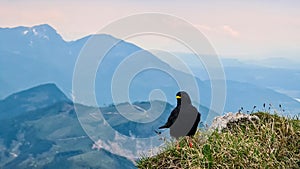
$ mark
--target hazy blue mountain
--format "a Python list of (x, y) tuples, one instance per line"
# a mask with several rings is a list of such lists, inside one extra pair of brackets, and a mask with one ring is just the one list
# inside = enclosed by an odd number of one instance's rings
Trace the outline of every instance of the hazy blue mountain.
[(228, 80), (240, 81), (241, 82), (255, 84), (255, 85), (275, 90), (282, 92), (285, 94), (287, 94), (292, 97), (300, 97), (300, 87), (298, 83), (300, 79), (300, 70), (287, 69), (281, 68), (270, 68), (257, 66), (254, 66), (250, 67), (225, 67), (226, 76)]
[[(252, 84), (258, 86), (265, 88), (268, 88), (287, 95), (293, 97), (300, 98), (300, 85), (297, 84), (300, 80), (300, 71), (299, 66), (297, 67), (299, 61), (290, 60), (289, 58), (285, 58), (270, 58), (262, 60), (258, 59), (252, 59), (247, 60), (243, 59), (225, 58), (220, 59), (222, 63), (227, 80), (240, 82)], [(203, 66), (198, 66), (202, 64), (194, 55), (190, 54), (182, 53), (178, 53), (178, 56), (182, 58), (187, 58), (186, 62), (190, 64), (192, 69), (194, 70), (196, 76), (201, 77), (202, 80), (209, 80), (208, 74), (204, 74), (205, 70)]]
[(299, 55), (295, 54), (290, 54), (283, 53), (281, 56), (269, 57), (265, 59), (256, 60), (250, 59), (243, 61), (253, 65), (257, 65), (263, 67), (275, 68), (286, 69), (290, 69), (299, 70), (299, 63), (300, 65)]
[(288, 95), (289, 97), (296, 98), (300, 98), (300, 86), (298, 85), (300, 80), (300, 69), (296, 67), (297, 63), (296, 61), (292, 61), (288, 59), (282, 58), (270, 58), (263, 60), (253, 60), (247, 61), (249, 60), (227, 59), (222, 59), (222, 61), (227, 80), (234, 81), (251, 84), (258, 86), (262, 88), (266, 88), (271, 89), (282, 94)]
[(29, 90), (27, 90), (13, 94), (6, 98), (2, 101), (0, 101), (0, 120), (2, 119), (6, 119), (14, 117), (19, 115), (24, 112), (28, 112), (48, 107), (60, 102), (70, 102), (68, 98), (64, 95), (64, 93), (59, 90), (55, 84), (44, 84), (46, 85), (41, 85)]
[[(70, 48), (68, 43), (64, 41), (61, 37), (53, 28), (48, 25), (40, 25), (38, 26), (30, 27), (2, 28), (0, 30), (0, 60), (1, 68), (0, 79), (5, 82), (6, 85), (2, 87), (0, 94), (2, 98), (16, 91), (35, 86), (44, 82), (53, 82), (65, 80), (67, 82), (71, 80), (67, 80), (71, 74), (76, 57), (69, 54)], [(61, 62), (62, 57), (63, 58), (69, 61), (66, 62)], [(66, 85), (62, 85), (63, 89)]]
[[(13, 168), (17, 169), (30, 168), (93, 168), (134, 168), (133, 162), (123, 157), (111, 153), (105, 149), (97, 150), (92, 150), (93, 141), (86, 135), (79, 122), (72, 103), (66, 97), (54, 84), (46, 84), (14, 94), (0, 102), (1, 106), (1, 115), (5, 115), (5, 119), (0, 119), (0, 168)], [(31, 110), (24, 108), (24, 105), (35, 107)], [(8, 117), (9, 113), (14, 113), (13, 116)]]
[[(300, 70), (293, 66), (298, 62), (294, 62), (288, 59), (281, 58), (272, 60), (272, 58), (265, 60), (255, 60), (250, 61), (226, 58), (222, 58), (221, 60), (226, 77), (227, 83), (227, 93), (225, 111), (236, 111), (243, 106), (251, 110), (254, 105), (262, 105), (265, 101), (277, 106), (273, 108), (278, 108), (278, 104), (282, 104), (288, 109), (296, 114), (299, 112), (299, 103), (294, 98), (300, 98), (300, 86), (298, 85), (300, 80)], [(195, 55), (184, 53), (178, 53), (178, 56), (186, 61), (191, 67), (195, 75), (203, 80), (210, 80), (200, 60)], [(207, 87), (211, 83), (206, 82), (205, 81)], [(268, 64), (264, 65), (263, 63), (268, 62)], [(279, 66), (280, 62), (283, 65)], [(291, 67), (287, 66), (291, 64)]]
[[(42, 83), (54, 83), (58, 84), (65, 94), (70, 97), (71, 96), (73, 71), (79, 52), (91, 36), (84, 37), (78, 40), (68, 42), (63, 40), (61, 36), (50, 26), (45, 24), (32, 27), (0, 28), (0, 81), (1, 85), (0, 98), (3, 98), (17, 91), (38, 85)], [(136, 54), (133, 63), (137, 65), (149, 66), (153, 65), (163, 67), (168, 73), (178, 75), (175, 79), (166, 73), (158, 70), (146, 70), (139, 73), (132, 79), (129, 90), (131, 101), (135, 101), (148, 100), (150, 91), (154, 89), (160, 89), (165, 93), (168, 103), (175, 104), (174, 94), (179, 90), (176, 79), (181, 79), (185, 80), (193, 77), (179, 70), (174, 69), (170, 63), (165, 63), (152, 54), (131, 43), (125, 41), (121, 41), (109, 51), (99, 66), (95, 81), (97, 102), (101, 106), (113, 103), (110, 91), (112, 77), (119, 65), (125, 60), (132, 58), (130, 54)], [(233, 59), (224, 61), (225, 67), (225, 72), (227, 80), (236, 81), (241, 83), (232, 84), (231, 82), (227, 83), (227, 87), (231, 89), (226, 91), (231, 97), (236, 99), (235, 104), (241, 106), (245, 104), (242, 100), (238, 99), (240, 94), (239, 88), (243, 88), (244, 85), (251, 84), (258, 88), (251, 91), (244, 90), (245, 95), (255, 93), (257, 98), (266, 98), (269, 89), (276, 90), (273, 94), (274, 97), (269, 101), (273, 103), (282, 102), (282, 104), (291, 103), (289, 109), (296, 110), (299, 106), (291, 97), (296, 97), (300, 96), (298, 83), (299, 71), (295, 70), (268, 68), (246, 64), (238, 60)], [(207, 73), (203, 73), (203, 67), (198, 67), (199, 63), (190, 60), (194, 62), (189, 63), (198, 78), (195, 79), (199, 88), (201, 104), (206, 107), (210, 107), (210, 84), (200, 80), (207, 79)], [(96, 35), (99, 45), (114, 42), (118, 42), (119, 40), (109, 35)], [(225, 111), (236, 111), (236, 106), (227, 101)], [(294, 92), (288, 98), (277, 92)], [(251, 97), (255, 104), (262, 104)], [(125, 90), (118, 92), (121, 94)]]
[[(41, 84), (41, 83), (54, 82), (59, 85), (66, 94), (71, 93), (72, 79), (73, 72), (76, 60), (78, 56), (79, 52), (89, 36), (78, 40), (68, 42), (63, 40), (62, 37), (50, 26), (46, 24), (30, 27), (0, 28), (0, 81), (4, 84), (0, 93), (0, 98), (3, 98), (16, 91), (21, 90)], [(104, 43), (109, 40), (118, 40), (108, 35), (97, 35)], [(119, 52), (127, 51), (130, 45), (119, 48)]]
[[(25, 89), (43, 83), (54, 82), (59, 85), (66, 95), (70, 96), (72, 85), (72, 78), (76, 60), (82, 47), (91, 36), (88, 36), (78, 40), (69, 42), (63, 40), (59, 34), (49, 25), (37, 25), (39, 26), (29, 27), (5, 28), (0, 29), (0, 82), (3, 82), (2, 89), (0, 92), (0, 97), (4, 97), (16, 91)], [(96, 89), (98, 101), (100, 105), (113, 103), (110, 92), (111, 80), (112, 76), (120, 63), (128, 58), (132, 54), (139, 52), (136, 64), (141, 64), (158, 66), (162, 67), (169, 73), (176, 74), (178, 78), (193, 78), (188, 75), (174, 69), (150, 53), (133, 44), (123, 41), (121, 41), (109, 51), (99, 66), (96, 79)], [(139, 74), (133, 79), (134, 83), (131, 85), (132, 99), (136, 101), (148, 99), (149, 91), (155, 88), (163, 90), (166, 94), (168, 101), (174, 103), (175, 94), (179, 90), (175, 80), (165, 73), (161, 71), (153, 70), (145, 70)], [(100, 48), (102, 43), (118, 42), (119, 40), (109, 35), (95, 35), (94, 38), (98, 40)], [(206, 88), (199, 79), (196, 79), (198, 85), (206, 91)], [(203, 97), (209, 97), (209, 94), (203, 93)], [(209, 100), (205, 103), (209, 104)]]
[[(282, 59), (274, 58), (269, 58), (271, 59), (252, 61), (246, 61), (234, 59), (225, 59), (222, 61), (228, 64), (224, 64), (224, 68), (226, 75), (227, 80), (236, 81), (246, 83), (254, 84), (254, 85), (274, 90), (278, 92), (289, 96), (293, 98), (300, 98), (300, 87), (298, 83), (300, 79), (300, 69), (297, 69), (294, 65), (298, 62), (293, 62), (288, 59), (280, 58)], [(238, 63), (240, 64), (233, 64)]]
[[(232, 81), (228, 80), (226, 81), (227, 89), (226, 94), (227, 92), (226, 100), (225, 111), (238, 111), (242, 106), (245, 112), (251, 112), (256, 105), (256, 109), (254, 111), (260, 110), (264, 110), (268, 109), (270, 103), (272, 105), (270, 108), (277, 111), (279, 113), (287, 115), (293, 115), (297, 114), (300, 110), (300, 103), (294, 99), (286, 95), (276, 92), (273, 90), (258, 86), (253, 84), (242, 82)], [(264, 103), (267, 105), (266, 108), (262, 108)], [(284, 108), (278, 108), (280, 103)], [(208, 85), (211, 81), (205, 81)], [(280, 111), (285, 108), (285, 112)]]
[[(155, 69), (150, 69), (142, 71), (133, 78), (130, 82), (129, 92), (131, 101), (149, 100), (149, 95), (153, 89), (158, 89), (162, 90), (165, 94), (167, 101), (175, 105), (175, 95), (180, 89), (178, 84), (178, 80), (192, 83), (192, 80), (195, 80), (196, 86), (200, 91), (209, 91), (209, 86), (206, 86), (201, 80), (183, 72), (177, 70), (173, 68), (169, 65), (163, 62), (154, 56), (150, 53), (146, 51), (143, 51), (135, 57), (133, 66), (139, 64), (146, 67), (158, 67), (164, 69), (164, 71), (159, 70)], [(110, 89), (112, 82), (111, 80), (115, 72), (124, 59), (124, 56), (112, 56), (108, 55), (108, 59), (103, 61), (101, 64), (101, 68), (98, 72), (96, 80), (96, 93), (99, 93), (98, 97), (98, 101), (103, 102), (108, 104), (112, 102), (111, 91)], [(210, 93), (206, 92), (203, 92), (201, 96), (203, 101), (201, 104), (205, 105), (209, 105), (209, 101)], [(119, 91), (120, 95), (124, 93), (121, 93), (127, 91)], [(187, 83), (192, 89), (192, 84)], [(114, 53), (114, 48), (111, 52)], [(127, 55), (125, 59), (127, 59)], [(113, 58), (113, 60), (109, 58)]]

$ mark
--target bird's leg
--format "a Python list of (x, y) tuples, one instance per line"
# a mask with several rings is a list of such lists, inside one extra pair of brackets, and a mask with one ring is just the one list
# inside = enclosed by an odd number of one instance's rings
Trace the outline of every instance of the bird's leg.
[(180, 148), (180, 144), (178, 140), (176, 140), (176, 146), (177, 144), (176, 149), (179, 150)]
[(193, 144), (192, 145), (192, 140), (190, 136), (188, 136), (186, 137), (188, 144), (189, 142), (189, 147), (192, 148)]

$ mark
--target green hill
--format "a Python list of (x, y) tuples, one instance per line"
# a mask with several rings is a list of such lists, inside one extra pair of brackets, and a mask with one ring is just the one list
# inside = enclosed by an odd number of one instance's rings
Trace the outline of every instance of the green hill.
[(252, 122), (251, 121), (243, 120), (236, 122), (228, 123), (227, 128), (221, 132), (215, 131), (198, 131), (194, 138), (192, 140), (194, 146), (190, 147), (186, 138), (180, 139), (179, 143), (180, 147), (178, 149), (175, 142), (166, 143), (165, 148), (158, 155), (151, 157), (142, 157), (137, 163), (138, 168), (300, 168), (300, 123), (299, 116), (290, 118), (282, 117), (265, 113), (260, 112), (252, 114), (259, 117), (260, 120)]

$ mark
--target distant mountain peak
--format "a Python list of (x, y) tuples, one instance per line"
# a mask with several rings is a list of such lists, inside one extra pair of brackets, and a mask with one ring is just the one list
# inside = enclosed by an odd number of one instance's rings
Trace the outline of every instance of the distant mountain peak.
[[(29, 27), (21, 26), (10, 28), (0, 28), (0, 51), (5, 51), (9, 53), (14, 52), (21, 53), (25, 52), (27, 56), (31, 56), (37, 51), (42, 51), (40, 52), (49, 51), (56, 51), (52, 49), (49, 48), (56, 47), (61, 48), (67, 46), (66, 42), (58, 32), (51, 26), (47, 24), (40, 24), (42, 25), (37, 25)], [(49, 53), (51, 52), (47, 52), (47, 54)]]
[(49, 40), (54, 39), (62, 39), (61, 35), (57, 33), (57, 32), (54, 28), (47, 24), (39, 24), (41, 25), (36, 25), (31, 27), (27, 27), (21, 26), (13, 28), (6, 28), (6, 30), (16, 30), (20, 34), (23, 36), (29, 37), (33, 37), (41, 39)]
[[(48, 107), (61, 102), (71, 102), (67, 97), (56, 85), (52, 83), (47, 83), (49, 84), (42, 84), (38, 86), (12, 94), (0, 102), (0, 119), (6, 117), (12, 117), (19, 114), (19, 112), (26, 112), (33, 111), (39, 109)], [(2, 117), (1, 115), (2, 112)]]
[(33, 28), (41, 29), (48, 30), (46, 29), (56, 31), (53, 27), (48, 24), (39, 24), (41, 25), (37, 25), (30, 27)]
[(60, 91), (60, 90), (56, 84), (54, 83), (44, 83), (46, 84), (41, 84), (35, 87), (28, 89), (29, 90), (45, 90), (43, 89), (48, 90), (56, 90)]
[(21, 97), (26, 96), (27, 98), (29, 94), (31, 96), (35, 95), (38, 95), (42, 93), (46, 93), (48, 96), (48, 97), (52, 96), (53, 98), (58, 99), (67, 100), (67, 98), (62, 91), (58, 88), (56, 84), (52, 83), (48, 83), (44, 84), (41, 84), (35, 87), (25, 90), (18, 92), (7, 97), (6, 99), (11, 98)]

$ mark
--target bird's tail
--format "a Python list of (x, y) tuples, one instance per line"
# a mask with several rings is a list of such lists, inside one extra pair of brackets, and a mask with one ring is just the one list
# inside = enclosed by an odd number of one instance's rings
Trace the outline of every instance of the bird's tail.
[(161, 129), (167, 128), (167, 126), (165, 125), (162, 126), (158, 128)]

